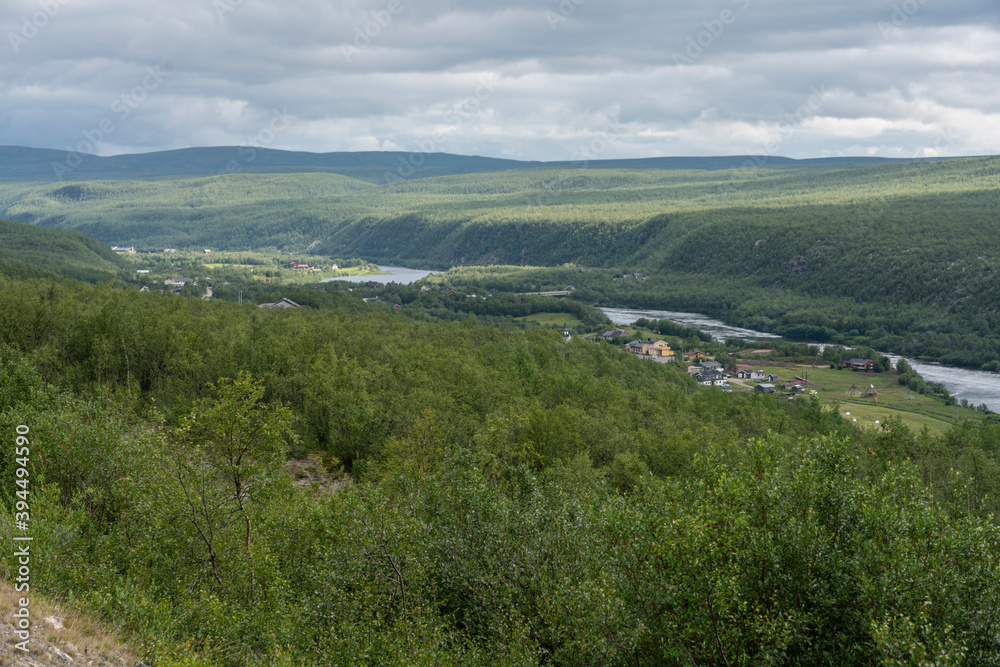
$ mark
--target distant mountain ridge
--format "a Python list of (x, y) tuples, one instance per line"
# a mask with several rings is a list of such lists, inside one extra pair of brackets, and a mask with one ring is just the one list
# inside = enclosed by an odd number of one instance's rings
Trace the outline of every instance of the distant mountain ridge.
[(13, 146), (0, 146), (0, 181), (37, 181), (44, 182), (116, 179), (140, 179), (244, 173), (272, 174), (285, 173), (335, 173), (375, 183), (384, 183), (399, 179), (419, 178), (509, 170), (541, 168), (578, 168), (583, 165), (604, 168), (641, 168), (695, 170), (722, 170), (748, 166), (793, 166), (849, 164), (866, 165), (940, 160), (953, 158), (911, 158), (847, 157), (796, 159), (778, 156), (751, 155), (692, 157), (668, 157), (592, 160), (585, 163), (577, 161), (526, 161), (442, 153), (424, 153), (379, 151), (315, 153), (240, 146), (191, 148), (104, 157), (56, 150)]

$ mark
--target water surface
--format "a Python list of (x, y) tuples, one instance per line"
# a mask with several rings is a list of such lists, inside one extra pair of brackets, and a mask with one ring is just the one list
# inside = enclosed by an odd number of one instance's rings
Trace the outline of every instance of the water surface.
[(383, 271), (389, 271), (388, 275), (370, 275), (335, 277), (322, 280), (321, 282), (344, 281), (356, 283), (360, 283), (375, 282), (383, 284), (391, 282), (399, 284), (409, 284), (421, 280), (429, 275), (441, 273), (436, 271), (413, 269), (402, 267), (379, 265), (379, 269)]

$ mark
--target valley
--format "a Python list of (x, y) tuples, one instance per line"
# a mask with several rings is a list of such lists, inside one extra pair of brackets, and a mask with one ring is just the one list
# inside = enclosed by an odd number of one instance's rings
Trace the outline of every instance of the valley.
[[(49, 183), (0, 179), (3, 214), (21, 221), (0, 223), (0, 429), (31, 434), (32, 458), (0, 452), (0, 531), (6, 539), (31, 531), (31, 584), (47, 598), (101, 621), (149, 665), (343, 665), (367, 655), (387, 664), (655, 664), (662, 656), (717, 665), (719, 640), (743, 655), (780, 655), (789, 664), (835, 655), (840, 664), (871, 664), (901, 645), (961, 649), (976, 663), (996, 654), (1000, 535), (1000, 423), (987, 406), (963, 405), (945, 386), (882, 352), (959, 365), (992, 380), (1000, 366), (996, 291), (997, 158), (932, 162), (780, 165), (746, 171), (600, 165), (585, 169), (508, 165), (501, 171), (433, 173), (380, 185), (372, 172), (244, 173), (216, 177), (156, 172), (153, 160), (140, 178)], [(756, 379), (730, 379), (730, 392), (697, 384), (684, 362), (654, 363), (623, 350), (626, 341), (645, 339), (774, 381), (774, 395)], [(955, 639), (931, 639), (891, 620), (928, 617)], [(842, 368), (854, 354), (872, 360), (879, 373)], [(18, 469), (29, 471), (32, 495), (17, 496)], [(617, 326), (628, 331), (608, 343), (598, 336)]]
[[(173, 247), (242, 251), (269, 248), (290, 254), (364, 258), (370, 262), (440, 269), (474, 265), (540, 267), (531, 273), (481, 273), (483, 287), (519, 291), (546, 291), (575, 286), (577, 298), (594, 305), (700, 312), (734, 325), (802, 340), (869, 346), (907, 356), (975, 369), (1000, 362), (1000, 315), (997, 310), (1000, 254), (997, 214), (1000, 203), (1000, 162), (996, 157), (939, 161), (781, 164), (700, 171), (682, 168), (626, 167), (598, 161), (583, 167), (522, 165), (500, 171), (431, 176), (379, 184), (335, 173), (240, 173), (221, 177), (174, 173), (133, 179), (48, 183), (0, 179), (0, 216), (33, 224), (79, 230), (109, 245), (127, 245), (146, 250)], [(558, 268), (568, 262), (586, 270), (578, 275)], [(646, 273), (648, 280), (632, 282), (615, 277)]]

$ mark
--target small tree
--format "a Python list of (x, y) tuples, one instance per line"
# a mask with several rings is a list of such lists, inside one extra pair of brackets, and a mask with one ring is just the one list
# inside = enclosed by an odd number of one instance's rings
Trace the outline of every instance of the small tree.
[(243, 372), (235, 380), (226, 379), (209, 387), (215, 395), (214, 399), (200, 399), (176, 432), (182, 446), (175, 457), (175, 472), (185, 500), (185, 516), (205, 545), (215, 580), (223, 584), (218, 568), (219, 545), (234, 515), (243, 526), (243, 544), (247, 555), (251, 597), (255, 588), (252, 545), (254, 532), (251, 508), (282, 469), (287, 443), (297, 439), (291, 428), (293, 413), (285, 406), (268, 404), (263, 401), (264, 387)]

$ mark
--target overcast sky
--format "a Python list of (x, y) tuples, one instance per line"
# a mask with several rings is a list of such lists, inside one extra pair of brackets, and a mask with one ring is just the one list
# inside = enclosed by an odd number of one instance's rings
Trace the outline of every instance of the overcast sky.
[(799, 158), (846, 155), (902, 156), (1000, 154), (1000, 8), (996, 0), (875, 0), (696, 0), (680, 3), (657, 0), (477, 0), (2, 0), (0, 59), (0, 144), (87, 151), (105, 155), (195, 146), (252, 145), (307, 151), (406, 150), (548, 160), (695, 155), (770, 154)]

